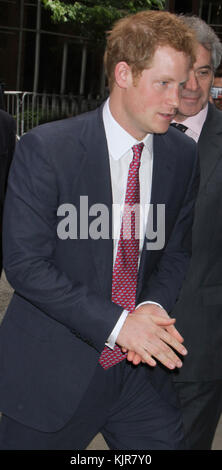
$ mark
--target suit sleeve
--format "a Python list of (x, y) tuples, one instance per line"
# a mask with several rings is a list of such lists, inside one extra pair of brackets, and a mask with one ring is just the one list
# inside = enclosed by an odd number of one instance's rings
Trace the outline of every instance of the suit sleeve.
[(57, 236), (57, 209), (59, 205), (59, 189), (55, 170), (49, 158), (44, 139), (36, 133), (31, 132), (21, 139), (17, 147), (10, 174), (6, 199), (4, 215), (3, 243), (4, 249), (4, 267), (8, 280), (17, 293), (52, 318), (61, 323), (78, 336), (99, 351), (103, 349), (105, 342), (122, 312), (122, 308), (114, 304), (110, 301), (89, 290), (85, 285), (73, 282), (65, 272), (61, 271), (55, 262), (56, 245), (58, 241)]
[(172, 310), (177, 299), (188, 268), (192, 252), (192, 229), (196, 199), (199, 187), (200, 175), (198, 154), (197, 154), (196, 146), (191, 155), (190, 176), (188, 183), (184, 182), (187, 186), (185, 192), (185, 196), (182, 202), (172, 230), (166, 245), (161, 256), (143, 290), (139, 299), (140, 303), (151, 299), (155, 302), (160, 304), (165, 308), (168, 313)]
[(16, 139), (16, 127), (14, 119), (6, 113), (4, 113), (1, 118), (1, 145), (3, 145), (3, 154), (4, 155), (0, 156), (1, 160), (0, 171), (1, 171), (0, 180), (1, 184), (0, 193), (0, 275), (2, 270), (2, 224), (3, 208), (6, 190), (7, 184), (8, 175), (13, 156), (15, 147)]

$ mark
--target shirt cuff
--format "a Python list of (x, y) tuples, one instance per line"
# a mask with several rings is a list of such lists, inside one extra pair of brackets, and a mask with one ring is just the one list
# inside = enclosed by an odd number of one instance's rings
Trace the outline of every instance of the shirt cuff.
[(111, 349), (114, 349), (117, 337), (127, 317), (129, 312), (126, 310), (124, 310), (120, 316), (118, 321), (117, 322), (108, 339), (105, 345)]
[[(118, 321), (117, 322), (108, 339), (105, 345), (111, 349), (114, 349), (117, 337), (129, 313), (127, 310), (124, 310), (120, 316)], [(162, 305), (156, 302), (152, 301), (145, 301), (137, 305), (135, 309), (136, 309), (141, 306), (147, 304), (153, 304), (157, 305), (161, 308), (163, 308)]]
[(137, 305), (135, 309), (136, 309), (143, 305), (149, 304), (153, 304), (157, 305), (161, 308), (163, 309), (163, 306), (160, 304), (156, 302), (152, 301), (145, 301)]

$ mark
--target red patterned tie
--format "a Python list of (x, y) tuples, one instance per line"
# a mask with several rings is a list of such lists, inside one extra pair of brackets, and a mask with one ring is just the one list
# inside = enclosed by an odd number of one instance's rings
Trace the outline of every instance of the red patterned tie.
[[(129, 168), (124, 208), (120, 236), (115, 263), (113, 271), (112, 286), (112, 301), (130, 312), (135, 309), (137, 282), (139, 247), (139, 213), (140, 193), (139, 176), (140, 160), (144, 144), (140, 143), (132, 147), (133, 153), (133, 158)], [(100, 357), (99, 362), (105, 370), (126, 358), (127, 353), (122, 353), (121, 348), (116, 344), (113, 350), (106, 346), (102, 352)], [(134, 210), (131, 209), (135, 205)]]

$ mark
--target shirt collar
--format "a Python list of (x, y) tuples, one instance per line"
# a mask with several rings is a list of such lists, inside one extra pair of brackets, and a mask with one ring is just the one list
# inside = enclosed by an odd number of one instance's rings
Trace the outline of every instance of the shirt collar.
[[(109, 105), (109, 97), (104, 105), (103, 110), (103, 119), (106, 135), (109, 154), (111, 155), (113, 159), (118, 160), (130, 150), (131, 150), (132, 146), (139, 143), (135, 138), (122, 128), (114, 118), (111, 113)], [(153, 141), (153, 135), (148, 133), (142, 141), (148, 149), (150, 153), (152, 153)]]
[[(203, 125), (206, 119), (208, 110), (208, 102), (207, 105), (197, 114), (193, 116), (187, 118), (181, 123), (185, 125), (194, 132), (198, 135), (199, 138)], [(174, 122), (176, 121), (171, 121)]]

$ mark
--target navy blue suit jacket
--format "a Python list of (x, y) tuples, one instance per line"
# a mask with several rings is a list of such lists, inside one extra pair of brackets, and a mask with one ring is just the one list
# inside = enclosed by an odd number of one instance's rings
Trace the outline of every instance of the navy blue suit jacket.
[(8, 174), (14, 151), (16, 139), (16, 124), (13, 118), (9, 114), (4, 111), (0, 109), (0, 276), (2, 271), (2, 224), (3, 210), (7, 181)]
[(208, 113), (198, 143), (200, 166), (200, 186), (195, 208), (195, 217), (193, 227), (193, 242), (192, 257), (185, 281), (177, 303), (173, 311), (173, 315), (177, 320), (177, 324), (182, 336), (186, 339), (186, 343), (189, 353), (185, 358), (183, 367), (175, 374), (175, 381), (188, 382), (214, 381), (222, 379), (222, 315), (222, 258), (221, 253), (222, 215), (222, 112), (209, 102)]
[[(96, 203), (103, 203), (111, 210), (112, 197), (108, 151), (103, 124), (101, 108), (91, 113), (38, 127), (23, 137), (18, 145), (10, 174), (5, 209), (4, 238), (4, 266), (7, 277), (15, 291), (0, 329), (0, 409), (6, 414), (23, 423), (43, 431), (54, 431), (61, 428), (72, 416), (92, 376), (105, 343), (123, 309), (111, 301), (113, 250), (112, 238), (94, 240), (90, 239), (62, 240), (57, 236), (57, 225), (60, 219), (57, 215), (58, 206), (65, 203), (73, 204), (79, 210), (80, 196), (87, 195), (89, 207)], [(154, 135), (154, 158), (151, 203), (166, 203), (166, 243), (164, 249), (157, 251), (147, 251), (144, 247), (141, 258), (137, 297), (138, 302), (149, 299), (161, 303), (169, 312), (174, 305), (186, 271), (190, 253), (190, 234), (193, 214), (192, 210), (197, 188), (197, 165), (196, 146), (191, 140), (174, 129), (170, 129), (166, 135)]]

